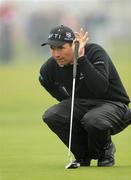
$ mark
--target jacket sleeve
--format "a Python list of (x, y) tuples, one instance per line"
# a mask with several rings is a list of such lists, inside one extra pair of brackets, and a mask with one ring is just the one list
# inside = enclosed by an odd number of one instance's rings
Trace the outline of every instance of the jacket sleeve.
[(61, 87), (56, 83), (54, 81), (51, 76), (51, 71), (49, 71), (47, 67), (45, 66), (47, 65), (43, 65), (40, 70), (39, 81), (40, 83), (49, 93), (50, 94), (59, 101), (61, 101), (65, 99), (69, 98), (68, 94), (66, 94), (66, 93), (62, 87)]
[[(109, 57), (105, 51), (104, 49), (97, 45), (94, 45), (90, 50), (90, 59), (87, 58), (89, 57), (85, 55), (85, 56), (79, 58), (78, 61), (78, 65), (80, 66), (81, 72), (82, 72), (84, 76), (84, 80), (88, 89), (94, 94), (97, 95), (102, 96), (106, 93), (109, 86), (109, 67), (108, 63), (109, 61)], [(88, 52), (88, 49), (87, 50)]]

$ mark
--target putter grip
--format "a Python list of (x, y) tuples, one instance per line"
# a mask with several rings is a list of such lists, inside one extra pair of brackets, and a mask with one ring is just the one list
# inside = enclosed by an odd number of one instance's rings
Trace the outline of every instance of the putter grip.
[(79, 45), (79, 41), (75, 41), (74, 55), (74, 59), (73, 70), (73, 78), (77, 77), (76, 76), (77, 70), (77, 65), (78, 53)]

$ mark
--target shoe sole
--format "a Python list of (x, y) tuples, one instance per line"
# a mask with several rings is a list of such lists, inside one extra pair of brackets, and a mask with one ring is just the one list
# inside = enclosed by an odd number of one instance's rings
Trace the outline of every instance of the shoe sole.
[[(100, 163), (100, 165), (98, 162), (97, 166), (102, 167), (109, 167), (114, 166), (115, 162), (115, 160), (112, 161), (112, 162), (105, 164)], [(115, 146), (113, 146), (113, 154), (115, 154), (116, 150)]]

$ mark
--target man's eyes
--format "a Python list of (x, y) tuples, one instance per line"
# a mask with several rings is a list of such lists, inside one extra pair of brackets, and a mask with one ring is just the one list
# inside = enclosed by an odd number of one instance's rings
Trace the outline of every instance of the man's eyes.
[(58, 49), (63, 49), (65, 47), (61, 46), (56, 48), (56, 47), (51, 46), (49, 47), (53, 50)]

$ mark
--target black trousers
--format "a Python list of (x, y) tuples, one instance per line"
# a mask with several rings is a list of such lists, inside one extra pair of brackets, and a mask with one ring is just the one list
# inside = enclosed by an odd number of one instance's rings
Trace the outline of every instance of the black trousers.
[[(71, 150), (74, 155), (76, 159), (81, 159), (85, 158), (98, 159), (101, 155), (102, 150), (111, 142), (111, 135), (117, 134), (118, 133), (122, 131), (127, 125), (123, 120), (124, 115), (126, 112), (127, 108), (125, 104), (118, 102), (102, 100), (97, 100), (75, 99), (74, 104), (73, 124), (72, 133), (72, 139)], [(71, 99), (69, 99), (61, 102), (55, 105), (50, 108), (44, 113), (43, 118), (44, 121), (55, 134), (62, 140), (64, 144), (68, 147), (69, 143), (70, 116), (71, 108)]]

